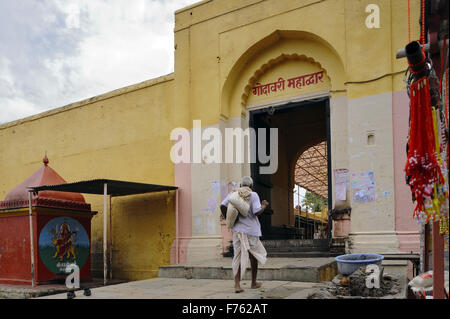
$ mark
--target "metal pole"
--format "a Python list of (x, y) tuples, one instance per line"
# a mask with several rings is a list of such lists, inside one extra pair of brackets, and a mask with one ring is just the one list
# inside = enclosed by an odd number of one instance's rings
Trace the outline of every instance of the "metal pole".
[(179, 214), (178, 195), (179, 197), (178, 189), (175, 192), (176, 213), (176, 243), (175, 241), (176, 248), (175, 246), (176, 250), (175, 263), (178, 264), (179, 262)]
[(440, 225), (439, 221), (435, 221), (437, 222), (433, 222), (432, 227), (433, 263), (433, 299), (445, 299), (444, 276), (444, 242), (443, 237), (440, 233)]
[(104, 212), (103, 210), (104, 216), (104, 227), (103, 231), (104, 235), (103, 242), (103, 253), (104, 273), (104, 285), (106, 285), (107, 271), (107, 183), (104, 183)]
[(308, 229), (309, 225), (308, 224), (308, 218), (309, 210), (307, 207), (306, 212), (306, 239), (308, 239)]
[[(405, 49), (401, 49), (396, 51), (396, 59), (405, 58), (406, 56), (406, 51)], [(431, 43), (426, 43), (425, 46), (425, 52), (429, 52), (430, 44)], [(442, 39), (440, 42), (439, 40), (439, 47), (442, 49), (444, 43)], [(447, 38), (446, 42), (447, 48), (449, 44), (449, 40)]]
[[(331, 131), (331, 120), (330, 103), (330, 99), (327, 99), (325, 103), (326, 113), (327, 138), (326, 143), (327, 168), (327, 183), (328, 189), (327, 193), (328, 197), (328, 209), (330, 212), (333, 208), (333, 199), (332, 194), (333, 196), (332, 173), (332, 163), (331, 140), (332, 136)], [(332, 229), (333, 225), (331, 216), (328, 215), (327, 239), (332, 239)]]
[(302, 210), (300, 204), (300, 185), (299, 187), (296, 183), (295, 185), (297, 186), (297, 198), (298, 214), (298, 221), (297, 226), (300, 230), (300, 222), (302, 219)]
[(112, 279), (112, 213), (111, 198), (111, 194), (109, 197), (109, 279)]
[(316, 212), (314, 212), (314, 217), (313, 226), (314, 224), (313, 229), (313, 240), (316, 232)]
[(30, 236), (30, 241), (31, 261), (31, 269), (32, 283), (32, 287), (35, 287), (35, 280), (34, 253), (34, 242), (33, 227), (32, 208), (32, 193), (30, 190), (28, 195), (29, 203), (29, 216)]
[(425, 258), (426, 254), (425, 249), (425, 227), (422, 223), (420, 226), (420, 266), (419, 273), (424, 273), (425, 271)]
[(425, 236), (424, 245), (425, 254), (424, 263), (424, 271), (429, 271), (430, 269), (430, 245), (431, 247), (430, 238), (430, 226), (429, 224), (425, 224), (424, 229)]

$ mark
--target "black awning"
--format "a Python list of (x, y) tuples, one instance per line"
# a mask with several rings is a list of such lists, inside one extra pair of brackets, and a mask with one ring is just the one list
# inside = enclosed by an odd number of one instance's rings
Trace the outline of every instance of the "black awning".
[(104, 179), (93, 179), (95, 180), (81, 181), (72, 183), (53, 185), (46, 185), (35, 187), (31, 187), (29, 188), (35, 192), (50, 190), (54, 191), (94, 194), (104, 195), (104, 184), (107, 183), (107, 194), (113, 196), (121, 196), (146, 193), (175, 190), (179, 188), (175, 186), (170, 186), (151, 184), (123, 181)]

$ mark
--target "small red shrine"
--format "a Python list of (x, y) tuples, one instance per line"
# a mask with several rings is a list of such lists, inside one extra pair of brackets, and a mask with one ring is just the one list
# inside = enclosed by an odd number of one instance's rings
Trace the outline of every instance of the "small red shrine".
[[(0, 201), (0, 283), (7, 284), (32, 284), (32, 264), (34, 264), (34, 280), (35, 284), (63, 282), (67, 276), (66, 268), (70, 265), (75, 264), (80, 268), (80, 280), (85, 281), (91, 280), (90, 252), (91, 242), (91, 218), (96, 213), (91, 211), (91, 205), (87, 203), (82, 195), (77, 193), (50, 191), (42, 191), (37, 194), (32, 194), (31, 201), (31, 215), (29, 203), (29, 188), (45, 185), (65, 184), (66, 182), (59, 174), (48, 165), (48, 159), (45, 155), (42, 166), (28, 178), (8, 193), (3, 201)], [(34, 237), (30, 242), (30, 233)]]

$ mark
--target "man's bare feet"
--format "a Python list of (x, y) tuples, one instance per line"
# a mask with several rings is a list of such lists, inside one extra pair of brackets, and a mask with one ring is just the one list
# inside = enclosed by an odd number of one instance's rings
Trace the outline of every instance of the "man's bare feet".
[(235, 287), (235, 293), (240, 293), (244, 291), (245, 290), (240, 287)]
[(262, 285), (262, 283), (260, 282), (254, 282), (256, 283), (252, 283), (251, 286), (252, 289), (256, 289), (261, 287)]

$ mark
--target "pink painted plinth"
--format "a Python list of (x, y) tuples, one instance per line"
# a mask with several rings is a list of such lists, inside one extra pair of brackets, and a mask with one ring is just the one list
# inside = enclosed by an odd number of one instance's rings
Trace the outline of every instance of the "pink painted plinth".
[(409, 99), (406, 91), (393, 92), (393, 101), (392, 106), (393, 118), (394, 172), (395, 220), (395, 228), (399, 244), (399, 252), (414, 252), (418, 253), (420, 248), (420, 239), (419, 226), (412, 216), (414, 208), (411, 198), (411, 192), (409, 187), (405, 181), (405, 174), (404, 170), (407, 158), (406, 147), (408, 133), (409, 111)]
[(334, 220), (333, 223), (333, 237), (348, 237), (350, 232), (350, 228), (351, 222), (350, 216), (347, 214), (343, 214), (343, 215), (338, 217), (338, 219)]
[(223, 253), (228, 252), (228, 251), (227, 247), (230, 246), (230, 241), (232, 241), (232, 231), (228, 229), (227, 229), (225, 220), (221, 220), (220, 222), (221, 226), (222, 242), (222, 249)]
[[(178, 192), (178, 263), (186, 262), (187, 256), (188, 245), (192, 235), (192, 203), (191, 180), (191, 167), (189, 163), (180, 163), (175, 165), (174, 169), (175, 177), (175, 185), (179, 187)], [(171, 246), (170, 259), (170, 264), (175, 264), (177, 259), (176, 254), (177, 239), (175, 238)]]

